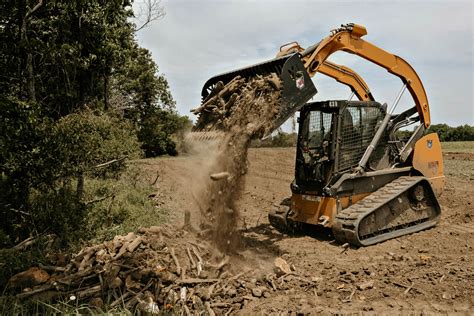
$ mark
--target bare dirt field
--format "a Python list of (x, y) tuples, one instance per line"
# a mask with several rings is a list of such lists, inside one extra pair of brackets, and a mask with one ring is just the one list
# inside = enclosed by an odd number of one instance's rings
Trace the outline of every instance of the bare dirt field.
[[(296, 152), (292, 148), (250, 149), (249, 156), (249, 171), (246, 177), (244, 192), (238, 203), (240, 210), (239, 226), (243, 229), (242, 246), (233, 256), (234, 269), (249, 270), (249, 283), (241, 286), (251, 288), (259, 285), (261, 278), (273, 268), (273, 260), (280, 255), (292, 266), (294, 274), (277, 282), (276, 286), (265, 291), (265, 295), (245, 297), (241, 312), (245, 314), (262, 313), (297, 312), (310, 313), (327, 312), (331, 313), (369, 311), (384, 313), (416, 311), (434, 313), (457, 312), (467, 315), (473, 311), (474, 275), (473, 255), (474, 239), (473, 207), (474, 181), (474, 153), (444, 153), (445, 173), (447, 177), (446, 189), (440, 199), (443, 213), (441, 223), (435, 228), (415, 234), (388, 241), (371, 247), (345, 250), (328, 236), (323, 235), (294, 237), (280, 234), (269, 225), (266, 212), (282, 199), (290, 195), (289, 185), (293, 178), (294, 156)], [(189, 210), (194, 218), (198, 215), (192, 195), (192, 178), (200, 164), (194, 157), (181, 157), (152, 160), (145, 162), (152, 178), (157, 171), (161, 176), (157, 185), (159, 199), (164, 207), (174, 211), (173, 215), (175, 223), (182, 223), (185, 210)], [(292, 282), (291, 278), (308, 282)]]

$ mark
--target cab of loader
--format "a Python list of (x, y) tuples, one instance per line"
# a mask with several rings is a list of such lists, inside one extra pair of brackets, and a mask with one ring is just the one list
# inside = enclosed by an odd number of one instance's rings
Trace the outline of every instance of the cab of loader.
[[(310, 192), (320, 195), (327, 184), (337, 179), (340, 175), (349, 171), (358, 164), (368, 146), (371, 142), (378, 128), (386, 113), (386, 106), (374, 101), (360, 101), (332, 100), (327, 101), (307, 103), (299, 112), (299, 122), (297, 146), (295, 176), (295, 180), (292, 185), (292, 190)], [(379, 145), (371, 160), (374, 167), (384, 154), (385, 150)], [(387, 143), (382, 141), (381, 144)]]

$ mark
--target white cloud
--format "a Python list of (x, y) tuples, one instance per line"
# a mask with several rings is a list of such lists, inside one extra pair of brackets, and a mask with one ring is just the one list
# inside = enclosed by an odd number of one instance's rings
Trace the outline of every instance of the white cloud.
[[(367, 26), (368, 34), (365, 39), (409, 61), (422, 79), (430, 102), (433, 123), (444, 122), (453, 125), (474, 124), (473, 85), (473, 4), (469, 1), (353, 1), (247, 1), (174, 0), (162, 2), (167, 14), (165, 18), (138, 33), (140, 45), (150, 49), (161, 71), (168, 79), (179, 110), (182, 114), (189, 114), (189, 110), (199, 104), (202, 86), (206, 80), (217, 74), (272, 58), (282, 44), (295, 40), (305, 47), (313, 44), (328, 35), (329, 30), (343, 23), (354, 22)], [(401, 87), (400, 81), (382, 69), (359, 58), (342, 53), (338, 53), (330, 59), (336, 62), (345, 64), (358, 72), (366, 80), (378, 101), (391, 103)], [(319, 74), (314, 78), (319, 92), (317, 99), (343, 99), (348, 97), (350, 90)], [(401, 102), (406, 106), (413, 104), (406, 96)]]

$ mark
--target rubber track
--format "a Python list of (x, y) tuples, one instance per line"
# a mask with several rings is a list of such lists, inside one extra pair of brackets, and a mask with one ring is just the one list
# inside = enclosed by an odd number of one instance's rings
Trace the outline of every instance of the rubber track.
[(333, 233), (337, 241), (344, 243), (349, 243), (355, 246), (368, 246), (389, 239), (423, 230), (433, 226), (439, 221), (439, 215), (424, 222), (415, 224), (412, 226), (382, 234), (375, 237), (368, 238), (367, 240), (360, 240), (358, 234), (359, 224), (364, 217), (377, 210), (382, 206), (402, 194), (417, 183), (427, 179), (426, 178), (413, 176), (409, 177), (401, 177), (391, 182), (367, 197), (360, 201), (343, 210), (336, 215), (333, 227)]

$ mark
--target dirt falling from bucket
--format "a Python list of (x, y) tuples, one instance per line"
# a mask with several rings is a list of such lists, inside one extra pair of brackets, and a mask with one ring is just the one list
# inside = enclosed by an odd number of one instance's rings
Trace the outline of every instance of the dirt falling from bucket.
[[(236, 86), (234, 81), (233, 92), (227, 99), (219, 100), (216, 96), (216, 102), (212, 106), (213, 112), (217, 114), (217, 121), (221, 128), (227, 132), (219, 141), (216, 154), (209, 171), (210, 176), (207, 180), (206, 189), (201, 204), (201, 222), (203, 226), (208, 228), (217, 246), (222, 251), (227, 252), (239, 245), (239, 235), (237, 230), (239, 223), (239, 212), (235, 203), (241, 194), (247, 170), (247, 155), (249, 146), (252, 139), (259, 138), (273, 130), (273, 120), (278, 112), (280, 94), (278, 77), (274, 74), (263, 77), (259, 76), (248, 80), (239, 80), (240, 84)], [(231, 107), (225, 107), (231, 103)]]

